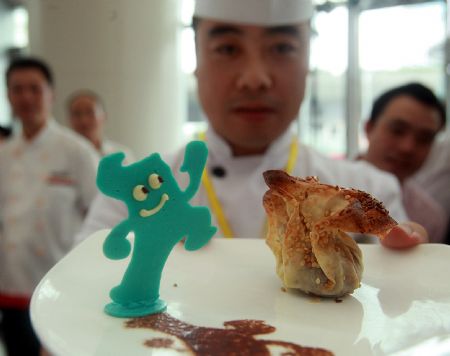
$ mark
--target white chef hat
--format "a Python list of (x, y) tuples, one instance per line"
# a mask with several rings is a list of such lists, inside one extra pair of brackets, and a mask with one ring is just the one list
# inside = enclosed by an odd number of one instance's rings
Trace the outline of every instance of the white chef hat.
[(273, 26), (300, 23), (310, 19), (313, 11), (313, 7), (312, 0), (196, 0), (194, 15), (203, 18), (207, 18), (222, 21), (236, 23), (269, 26)]

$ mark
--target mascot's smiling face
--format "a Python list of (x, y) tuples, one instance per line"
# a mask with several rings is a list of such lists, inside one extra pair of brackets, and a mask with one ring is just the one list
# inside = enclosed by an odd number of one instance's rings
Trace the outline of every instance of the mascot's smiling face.
[(128, 166), (122, 166), (122, 162), (124, 158), (123, 153), (116, 153), (105, 157), (101, 160), (97, 177), (97, 184), (100, 190), (105, 194), (116, 199), (123, 201), (127, 206), (131, 217), (149, 218), (165, 211), (170, 207), (170, 202), (179, 200), (181, 192), (167, 164), (160, 158), (159, 154), (153, 154), (142, 160)]

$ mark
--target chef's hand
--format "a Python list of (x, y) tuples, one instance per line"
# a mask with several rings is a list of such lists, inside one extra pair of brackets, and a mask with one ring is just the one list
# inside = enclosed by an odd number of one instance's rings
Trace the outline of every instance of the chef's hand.
[(381, 244), (386, 247), (394, 249), (401, 249), (410, 248), (422, 243), (427, 243), (429, 240), (428, 235), (424, 227), (419, 224), (414, 222), (408, 221), (409, 222), (404, 222), (392, 228), (388, 234), (381, 240)]

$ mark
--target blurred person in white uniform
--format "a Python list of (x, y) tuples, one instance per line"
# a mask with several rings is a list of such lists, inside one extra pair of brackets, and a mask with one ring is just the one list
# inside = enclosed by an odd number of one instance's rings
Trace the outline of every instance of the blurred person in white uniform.
[(14, 115), (21, 123), (21, 132), (0, 147), (0, 309), (3, 315), (2, 325), (5, 344), (8, 355), (40, 355), (40, 345), (31, 327), (29, 315), (29, 302), (34, 289), (48, 270), (68, 252), (73, 243), (74, 236), (79, 229), (89, 206), (96, 193), (95, 181), (98, 158), (95, 152), (88, 143), (70, 130), (59, 125), (52, 119), (51, 112), (53, 100), (53, 76), (47, 64), (40, 59), (25, 57), (17, 59), (10, 64), (6, 72), (6, 81), (8, 98)]
[(106, 121), (106, 112), (105, 107), (99, 95), (93, 91), (89, 90), (79, 90), (70, 95), (66, 105), (68, 120), (72, 129), (79, 134), (87, 139), (95, 148), (101, 157), (116, 152), (125, 152), (128, 161), (133, 161), (133, 155), (128, 147), (104, 137), (104, 125)]
[[(193, 22), (196, 44), (198, 93), (201, 105), (209, 122), (209, 127), (203, 136), (208, 145), (209, 155), (202, 186), (192, 201), (194, 205), (216, 205), (219, 209), (211, 209), (215, 223), (220, 229), (216, 236), (262, 238), (266, 218), (262, 203), (263, 194), (268, 189), (261, 174), (267, 169), (284, 169), (296, 176), (318, 176), (322, 182), (365, 190), (371, 193), (385, 204), (393, 216), (401, 222), (408, 219), (402, 205), (399, 185), (395, 178), (374, 168), (366, 162), (342, 162), (330, 160), (299, 142), (289, 128), (297, 118), (304, 95), (308, 66), (310, 27), (309, 23), (313, 9), (312, 0), (197, 0)], [(77, 240), (82, 240), (99, 229), (113, 227), (127, 216), (125, 205), (100, 195), (95, 201)], [(404, 229), (395, 227), (383, 243), (395, 247), (409, 246), (427, 240), (422, 228), (418, 234), (415, 224), (405, 224)], [(184, 156), (184, 147), (174, 155), (164, 156), (179, 182), (188, 178), (178, 172)]]
[(446, 243), (450, 244), (450, 131), (448, 131), (439, 137), (434, 144), (430, 153), (427, 159), (422, 167), (413, 178), (414, 180), (443, 207), (448, 218), (449, 222), (447, 229), (447, 236)]
[(447, 223), (447, 216), (442, 206), (430, 195), (426, 191), (425, 186), (421, 186), (411, 178), (421, 168), (430, 152), (430, 150), (437, 135), (445, 127), (445, 111), (443, 105), (432, 90), (420, 83), (412, 82), (389, 89), (376, 98), (365, 126), (366, 133), (369, 143), (367, 152), (361, 157), (380, 169), (394, 174), (401, 184), (403, 201), (408, 217), (426, 227), (431, 242), (444, 243)]

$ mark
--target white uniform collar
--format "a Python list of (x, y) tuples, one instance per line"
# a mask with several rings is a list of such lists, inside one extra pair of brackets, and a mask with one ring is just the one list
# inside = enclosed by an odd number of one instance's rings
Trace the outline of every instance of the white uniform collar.
[(31, 146), (35, 147), (46, 141), (48, 136), (50, 135), (50, 132), (54, 130), (57, 126), (57, 125), (52, 118), (49, 118), (44, 126), (31, 141), (24, 138), (23, 133), (17, 136), (20, 144), (24, 146)]

